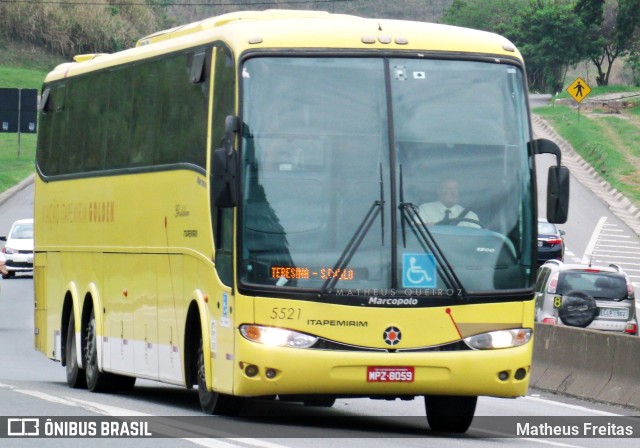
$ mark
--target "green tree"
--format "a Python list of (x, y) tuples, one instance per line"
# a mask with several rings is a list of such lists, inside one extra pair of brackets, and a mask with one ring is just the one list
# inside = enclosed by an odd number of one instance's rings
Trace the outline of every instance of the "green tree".
[(443, 23), (488, 31), (504, 35), (509, 38), (513, 38), (517, 32), (515, 23), (516, 19), (524, 4), (521, 0), (454, 0), (451, 5), (445, 12), (442, 18)]
[(455, 0), (442, 19), (447, 23), (495, 32), (508, 38), (518, 47), (525, 59), (530, 88), (534, 90), (551, 92), (558, 91), (562, 86), (566, 69), (570, 66), (586, 58), (588, 53), (587, 42), (583, 38), (585, 31), (584, 23), (574, 10), (575, 2), (571, 0)]
[[(615, 60), (619, 57), (627, 55), (634, 55), (640, 39), (640, 0), (605, 0), (603, 5), (601, 18), (598, 20), (599, 38), (595, 41), (599, 44), (590, 52), (589, 57), (595, 66), (598, 72), (596, 79), (597, 84), (603, 86), (608, 85), (611, 71)], [(594, 5), (590, 16), (594, 16), (596, 9)], [(599, 3), (595, 0), (591, 0), (591, 3)], [(588, 0), (580, 3), (590, 3)], [(590, 18), (583, 18), (584, 21)]]
[(580, 17), (575, 14), (573, 2), (567, 1), (545, 0), (530, 1), (518, 17), (519, 24), (517, 28), (519, 32), (516, 42), (525, 58), (527, 64), (529, 80), (531, 87), (537, 90), (549, 92), (556, 92), (562, 89), (566, 72), (569, 67), (585, 59), (592, 49), (591, 41), (584, 38), (586, 27)]

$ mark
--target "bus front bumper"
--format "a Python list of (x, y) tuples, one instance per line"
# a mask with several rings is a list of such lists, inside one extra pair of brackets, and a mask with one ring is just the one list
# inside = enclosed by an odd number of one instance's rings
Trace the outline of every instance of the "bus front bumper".
[[(234, 395), (245, 396), (300, 394), (326, 394), (338, 396), (400, 396), (436, 394), (510, 397), (525, 396), (528, 387), (532, 357), (533, 340), (522, 346), (512, 348), (489, 350), (414, 352), (382, 352), (332, 351), (275, 347), (269, 347), (239, 338), (237, 354), (234, 370)], [(376, 371), (392, 372), (391, 375), (378, 375)]]

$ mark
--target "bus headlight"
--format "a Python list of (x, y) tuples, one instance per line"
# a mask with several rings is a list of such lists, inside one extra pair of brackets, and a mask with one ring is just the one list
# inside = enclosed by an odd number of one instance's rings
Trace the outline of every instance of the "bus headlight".
[(465, 343), (472, 348), (480, 350), (497, 349), (514, 347), (524, 345), (530, 341), (532, 334), (532, 329), (518, 328), (520, 329), (501, 330), (484, 333), (464, 338)]
[(299, 348), (308, 348), (315, 344), (318, 338), (310, 335), (286, 329), (246, 324), (240, 326), (240, 331), (243, 337), (250, 341), (271, 346), (275, 346)]

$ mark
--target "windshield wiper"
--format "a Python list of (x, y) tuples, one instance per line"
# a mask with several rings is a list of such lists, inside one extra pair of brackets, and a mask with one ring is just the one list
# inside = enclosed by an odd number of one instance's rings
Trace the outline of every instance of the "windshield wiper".
[[(384, 189), (382, 171), (382, 164), (380, 164), (380, 198), (374, 202), (366, 214), (350, 240), (342, 252), (338, 260), (334, 266), (332, 272), (342, 272), (347, 266), (374, 222), (379, 213), (381, 217), (382, 246), (384, 244), (384, 212), (382, 214), (384, 202)], [(331, 292), (341, 276), (337, 275), (328, 278), (323, 284), (321, 288), (321, 293)]]
[[(382, 212), (383, 201), (375, 200), (354, 234), (342, 252), (338, 260), (333, 268), (333, 272), (341, 272), (347, 266), (371, 227), (378, 214)], [(323, 284), (321, 288), (322, 293), (332, 292), (333, 288), (339, 279), (339, 275), (328, 277)]]
[(401, 211), (403, 230), (403, 244), (406, 249), (406, 237), (404, 231), (404, 222), (410, 225), (412, 231), (419, 241), (424, 251), (432, 253), (436, 260), (437, 269), (440, 273), (445, 282), (447, 287), (458, 291), (458, 296), (465, 300), (467, 299), (467, 294), (461, 282), (457, 276), (453, 268), (445, 256), (442, 250), (437, 243), (431, 232), (418, 213), (418, 208), (414, 203), (402, 201), (399, 206)]

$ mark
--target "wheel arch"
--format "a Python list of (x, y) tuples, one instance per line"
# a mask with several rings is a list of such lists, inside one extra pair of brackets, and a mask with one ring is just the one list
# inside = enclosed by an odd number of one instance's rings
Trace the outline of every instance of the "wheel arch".
[(62, 306), (61, 319), (60, 332), (61, 342), (61, 346), (60, 361), (62, 366), (66, 366), (66, 348), (67, 340), (68, 328), (70, 321), (70, 316), (72, 312), (76, 315), (75, 309), (78, 307), (74, 306), (75, 302), (72, 292), (68, 289), (64, 297)]

